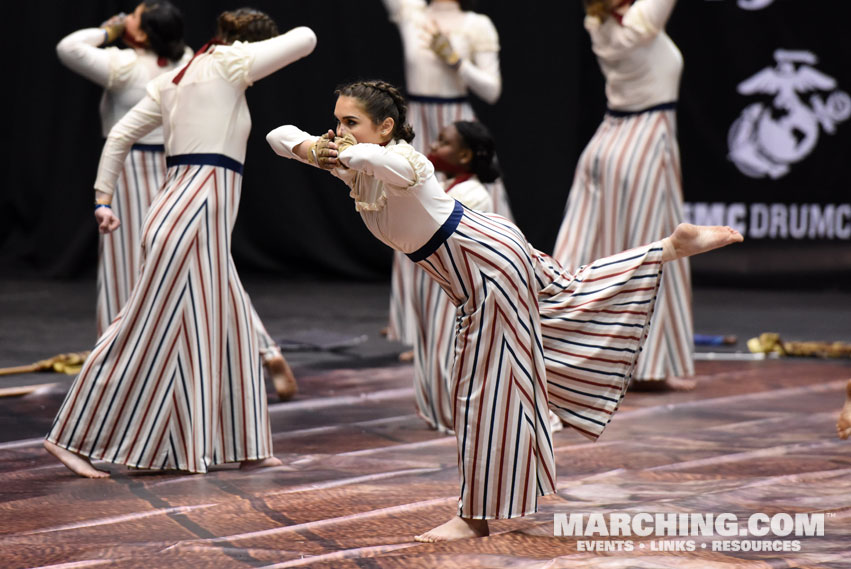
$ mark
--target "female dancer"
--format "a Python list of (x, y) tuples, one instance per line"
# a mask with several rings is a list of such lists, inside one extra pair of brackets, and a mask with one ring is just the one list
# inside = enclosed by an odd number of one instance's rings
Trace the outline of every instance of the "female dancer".
[[(101, 125), (104, 138), (125, 113), (143, 98), (148, 81), (187, 62), (193, 53), (184, 45), (182, 14), (168, 1), (147, 1), (139, 4), (130, 15), (112, 17), (99, 28), (86, 28), (72, 33), (61, 40), (56, 48), (59, 59), (65, 66), (104, 88), (100, 106)], [(140, 238), (142, 223), (149, 206), (162, 185), (166, 169), (162, 129), (158, 128), (143, 137), (131, 148), (117, 181), (111, 207), (123, 224), (118, 230), (100, 237), (97, 277), (98, 288), (96, 316), (98, 337), (102, 334), (126, 302), (138, 276), (140, 260)], [(104, 46), (121, 37), (131, 47), (123, 49)]]
[(436, 179), (432, 164), (408, 144), (414, 134), (407, 122), (407, 105), (397, 89), (382, 81), (367, 81), (341, 87), (334, 112), (338, 129), (316, 138), (289, 124), (269, 132), (267, 140), (277, 154), (329, 169), (349, 186), (358, 212), (375, 237), (417, 263), (445, 290), (459, 310), (451, 383), (453, 428), (457, 439), (461, 485), (458, 514), (444, 524), (415, 538), (425, 542), (488, 535), (487, 519), (518, 517), (537, 510), (537, 497), (555, 491), (555, 466), (546, 406), (573, 427), (594, 439), (601, 433), (624, 394), (653, 307), (661, 263), (740, 241), (742, 236), (730, 228), (681, 225), (669, 238), (591, 263), (573, 275), (527, 243), (519, 229), (504, 218), (467, 209), (446, 193)]
[[(417, 413), (434, 429), (448, 433), (453, 431), (449, 387), (454, 356), (456, 309), (450, 298), (428, 273), (416, 267), (412, 292), (412, 305), (415, 312), (414, 377)], [(486, 128), (479, 122), (458, 121), (444, 127), (439, 133), (427, 157), (436, 171), (447, 176), (443, 183), (446, 193), (467, 208), (490, 213), (493, 209), (492, 199), (484, 184), (500, 177), (495, 161), (494, 142)]]
[(156, 78), (148, 85), (147, 95), (112, 128), (103, 151), (97, 177), (95, 215), (101, 231), (112, 232), (120, 223), (108, 205), (125, 156), (133, 142), (162, 123), (164, 130), (168, 170), (164, 187), (151, 206), (142, 233), (144, 256), (141, 275), (124, 309), (99, 340), (67, 395), (44, 446), (77, 475), (100, 478), (109, 475), (90, 464), (93, 458), (136, 467), (206, 472), (211, 465), (240, 461), (245, 468), (281, 464), (273, 457), (270, 427), (257, 351), (253, 317), (230, 253), (230, 238), (238, 207), (250, 119), (244, 93), (248, 85), (311, 53), (317, 41), (313, 32), (304, 26), (279, 36), (275, 23), (262, 12), (244, 9), (223, 13), (218, 20), (218, 35), (183, 68)]
[[(580, 157), (553, 255), (564, 266), (578, 266), (600, 257), (654, 240), (670, 233), (683, 218), (683, 204), (680, 159), (676, 136), (675, 107), (682, 68), (682, 54), (663, 30), (676, 0), (640, 0), (636, 2), (613, 0), (584, 0), (587, 14), (585, 25), (606, 81), (607, 113), (602, 123)], [(685, 378), (694, 374), (693, 355), (693, 329), (689, 265), (687, 259), (680, 259), (667, 267), (646, 345), (637, 365), (633, 387), (646, 390), (691, 389), (695, 381)]]
[[(130, 15), (112, 17), (100, 27), (80, 30), (63, 38), (56, 47), (60, 61), (72, 70), (104, 87), (100, 108), (102, 130), (105, 137), (124, 114), (145, 96), (145, 86), (154, 77), (186, 64), (193, 54), (183, 43), (183, 22), (181, 12), (167, 0), (147, 0), (138, 5)], [(111, 233), (101, 234), (97, 275), (97, 302), (96, 311), (97, 333), (99, 338), (127, 301), (139, 275), (141, 260), (141, 230), (148, 208), (161, 187), (166, 173), (162, 128), (158, 127), (141, 138), (131, 147), (117, 180), (111, 206), (114, 213), (122, 222), (119, 228)], [(296, 393), (297, 384), (286, 361), (251, 306), (262, 360), (280, 398), (289, 399)], [(100, 47), (120, 38), (131, 47), (124, 49)]]
[[(471, 11), (472, 0), (432, 0), (428, 4), (423, 0), (383, 0), (390, 18), (399, 28), (405, 56), (405, 70), (411, 122), (417, 135), (413, 145), (418, 152), (426, 153), (442, 128), (458, 120), (475, 121), (475, 115), (467, 97), (468, 89), (490, 105), (499, 100), (502, 86), (499, 59), (499, 38), (495, 27), (489, 17)], [(395, 252), (393, 264), (388, 338), (407, 344), (415, 344), (416, 329), (423, 324), (415, 319), (418, 312), (412, 304), (412, 290), (415, 270), (413, 264), (401, 253)], [(511, 213), (506, 194), (500, 180), (495, 180), (487, 185), (493, 201), (493, 211), (510, 219)]]

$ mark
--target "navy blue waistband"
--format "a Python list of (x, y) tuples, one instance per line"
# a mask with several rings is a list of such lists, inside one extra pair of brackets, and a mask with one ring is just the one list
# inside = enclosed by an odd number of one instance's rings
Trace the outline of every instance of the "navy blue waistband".
[(164, 152), (165, 150), (163, 144), (137, 144), (132, 144), (132, 150), (148, 152)]
[(406, 255), (414, 262), (418, 262), (430, 256), (450, 237), (457, 227), (463, 215), (463, 206), (456, 199), (453, 211), (449, 217), (429, 240), (426, 244), (416, 251)]
[(448, 98), (442, 97), (408, 94), (407, 97), (408, 101), (423, 103), (446, 104), (463, 103), (469, 101), (467, 96), (454, 97)]
[(676, 102), (668, 102), (652, 106), (644, 109), (632, 111), (621, 110), (607, 109), (606, 114), (615, 117), (626, 117), (651, 112), (665, 110), (674, 110), (676, 107)]
[(167, 156), (166, 161), (167, 168), (178, 165), (206, 165), (222, 167), (226, 168), (241, 174), (243, 173), (243, 164), (231, 158), (224, 155), (212, 153), (194, 153), (192, 154), (186, 154)]

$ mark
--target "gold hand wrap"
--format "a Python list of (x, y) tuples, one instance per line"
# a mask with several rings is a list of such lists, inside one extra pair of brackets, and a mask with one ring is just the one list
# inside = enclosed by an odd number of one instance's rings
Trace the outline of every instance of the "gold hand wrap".
[(351, 133), (347, 133), (341, 137), (335, 137), (334, 142), (336, 144), (337, 148), (338, 155), (353, 145), (358, 144), (356, 139)]
[(456, 53), (449, 40), (444, 34), (437, 32), (432, 37), (430, 43), (430, 49), (447, 64), (454, 67), (460, 62), (460, 56)]
[(318, 166), (321, 168), (326, 168), (328, 160), (335, 157), (330, 155), (333, 150), (327, 146), (334, 141), (326, 133), (316, 140), (311, 146), (308, 152), (308, 162)]

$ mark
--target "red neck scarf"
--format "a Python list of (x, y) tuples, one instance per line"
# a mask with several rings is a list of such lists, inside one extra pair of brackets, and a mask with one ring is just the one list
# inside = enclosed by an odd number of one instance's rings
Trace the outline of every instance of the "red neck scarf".
[(175, 84), (179, 84), (183, 77), (186, 71), (197, 56), (207, 52), (212, 47), (216, 45), (225, 45), (227, 43), (215, 38), (205, 44), (197, 51), (190, 60), (175, 76), (171, 81)]
[(472, 178), (473, 174), (470, 172), (465, 172), (460, 174), (453, 178), (451, 182), (445, 189), (447, 193), (454, 187), (459, 184)]

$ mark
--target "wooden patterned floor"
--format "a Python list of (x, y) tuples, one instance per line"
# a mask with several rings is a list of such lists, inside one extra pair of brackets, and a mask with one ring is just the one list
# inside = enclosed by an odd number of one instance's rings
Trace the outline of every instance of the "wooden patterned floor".
[[(302, 390), (296, 401), (271, 404), (275, 450), (286, 466), (248, 474), (226, 467), (203, 476), (139, 472), (108, 465), (113, 477), (98, 481), (77, 478), (42, 450), (37, 434), (45, 432), (64, 394), (61, 388), (0, 400), (0, 453), (0, 568), (180, 568), (227, 567), (406, 568), (708, 568), (851, 567), (851, 442), (835, 439), (835, 421), (851, 371), (848, 361), (768, 360), (759, 362), (698, 362), (699, 387), (691, 393), (663, 394), (630, 393), (602, 439), (594, 444), (567, 430), (554, 434), (558, 467), (558, 494), (541, 499), (539, 512), (526, 518), (493, 522), (489, 538), (438, 544), (415, 543), (411, 537), (445, 521), (455, 510), (457, 475), (454, 439), (429, 431), (414, 414), (410, 366), (315, 371), (301, 377)], [(756, 513), (826, 513), (824, 536), (763, 538), (798, 542), (798, 552), (728, 552), (711, 550), (742, 538), (707, 536), (691, 538), (695, 551), (657, 552), (687, 538), (631, 537), (554, 537), (554, 514), (650, 513), (735, 514), (741, 521)], [(631, 538), (634, 551), (581, 552), (585, 541), (612, 544)]]

